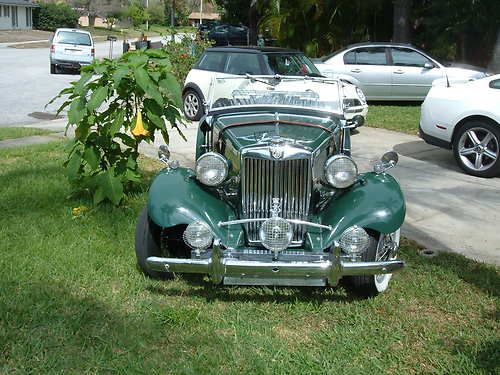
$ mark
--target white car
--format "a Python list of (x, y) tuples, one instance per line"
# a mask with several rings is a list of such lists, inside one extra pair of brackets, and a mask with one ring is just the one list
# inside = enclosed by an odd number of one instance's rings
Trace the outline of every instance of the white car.
[(436, 80), (421, 107), (420, 130), (420, 136), (428, 143), (453, 150), (458, 165), (468, 174), (481, 177), (491, 177), (500, 175), (500, 75), (496, 75), (474, 81), (459, 83), (451, 83), (445, 79)]
[(95, 55), (94, 43), (91, 34), (87, 31), (76, 29), (59, 28), (55, 32), (51, 42), (50, 53), (50, 74), (56, 74), (63, 70), (61, 69), (79, 70), (82, 65), (87, 65), (93, 62)]
[[(190, 120), (199, 120), (205, 112), (204, 103), (208, 102), (208, 95), (211, 83), (215, 78), (232, 77), (229, 82), (238, 82), (233, 78), (245, 76), (247, 74), (254, 76), (267, 76), (271, 77), (280, 76), (286, 78), (294, 76), (304, 78), (302, 85), (312, 81), (312, 79), (322, 77), (312, 62), (302, 52), (294, 50), (274, 47), (216, 47), (206, 49), (198, 61), (188, 74), (186, 78), (183, 90), (183, 108), (185, 116)], [(363, 91), (354, 85), (342, 81), (344, 114), (347, 119), (351, 119), (356, 115), (366, 116), (368, 108)], [(332, 95), (338, 100), (337, 92), (332, 91)]]

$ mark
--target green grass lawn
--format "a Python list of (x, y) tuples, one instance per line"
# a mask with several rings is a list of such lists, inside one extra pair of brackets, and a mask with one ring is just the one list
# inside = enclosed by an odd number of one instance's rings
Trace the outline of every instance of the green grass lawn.
[(170, 282), (146, 279), (135, 267), (134, 232), (137, 215), (147, 199), (145, 192), (131, 197), (119, 208), (82, 209), (75, 215), (71, 208), (87, 205), (86, 201), (68, 197), (70, 192), (61, 167), (64, 158), (63, 143), (54, 142), (46, 145), (0, 150), (0, 211), (0, 373), (93, 373), (274, 374), (331, 373), (400, 374), (433, 373), (466, 374), (498, 373), (500, 356), (499, 313), (500, 274), (498, 268), (482, 265), (453, 254), (442, 254), (433, 258), (419, 257), (416, 244), (404, 241), (401, 257), (407, 261), (407, 268), (393, 277), (392, 286), (386, 294), (372, 299), (361, 299), (343, 286), (332, 288), (215, 287), (203, 278), (185, 277)]
[(49, 134), (54, 132), (43, 129), (32, 128), (22, 127), (0, 127), (0, 141), (30, 136), (39, 135), (44, 135)]
[(404, 103), (395, 105), (379, 104), (370, 101), (368, 113), (366, 120), (366, 125), (372, 127), (381, 128), (417, 135), (418, 131), (420, 116), (420, 104), (410, 104)]

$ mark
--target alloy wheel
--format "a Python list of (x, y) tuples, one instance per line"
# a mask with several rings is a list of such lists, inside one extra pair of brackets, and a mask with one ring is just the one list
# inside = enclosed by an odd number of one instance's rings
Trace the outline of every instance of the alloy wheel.
[(196, 94), (191, 92), (185, 96), (184, 103), (184, 111), (186, 115), (190, 118), (194, 118), (197, 114), (198, 112), (200, 107), (200, 103), (198, 98)]
[(463, 164), (472, 170), (477, 171), (483, 171), (487, 170), (495, 164), (499, 156), (499, 141), (493, 133), (487, 129), (479, 127), (474, 127), (463, 133), (460, 138), (458, 144), (458, 154)]

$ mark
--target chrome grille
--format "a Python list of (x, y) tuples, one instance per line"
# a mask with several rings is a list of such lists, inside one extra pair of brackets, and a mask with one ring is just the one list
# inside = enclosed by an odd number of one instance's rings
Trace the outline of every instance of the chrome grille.
[[(311, 192), (311, 185), (312, 181), (310, 159), (282, 160), (271, 160), (246, 157), (242, 162), (242, 213), (244, 218), (267, 218), (271, 217), (272, 198), (281, 198), (281, 212), (279, 216), (288, 219), (295, 219), (306, 220), (308, 216)], [(245, 225), (248, 240), (250, 244), (260, 243), (259, 230), (261, 223), (256, 222)], [(305, 231), (304, 225), (294, 225), (294, 232), (291, 245), (302, 245)]]

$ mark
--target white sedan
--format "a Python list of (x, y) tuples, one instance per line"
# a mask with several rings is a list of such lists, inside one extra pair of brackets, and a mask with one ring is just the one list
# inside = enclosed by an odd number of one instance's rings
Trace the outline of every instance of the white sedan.
[(500, 176), (500, 74), (470, 82), (449, 84), (446, 79), (436, 80), (421, 106), (420, 131), (420, 136), (428, 143), (453, 150), (455, 158), (459, 166), (467, 173), (475, 176), (484, 177)]

